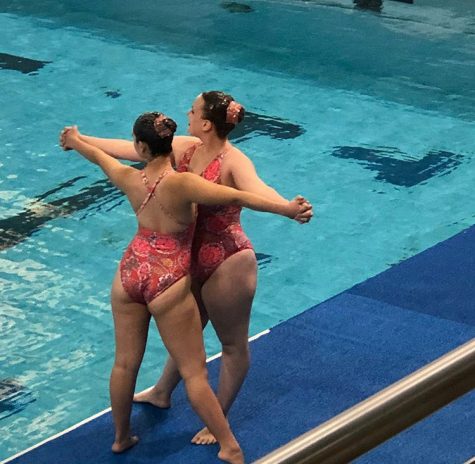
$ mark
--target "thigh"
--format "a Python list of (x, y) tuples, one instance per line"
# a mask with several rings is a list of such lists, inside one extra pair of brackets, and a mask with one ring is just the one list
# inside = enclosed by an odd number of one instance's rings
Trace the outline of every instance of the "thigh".
[(205, 306), (203, 302), (201, 293), (202, 289), (202, 284), (197, 280), (192, 280), (191, 286), (191, 290), (197, 304), (199, 311), (201, 322), (203, 328), (208, 324), (209, 318)]
[(197, 303), (190, 290), (190, 278), (184, 278), (173, 285), (150, 303), (149, 308), (153, 316), (162, 339), (170, 355), (176, 363), (182, 377), (190, 376), (205, 368), (206, 360), (202, 332), (202, 328)]
[(118, 362), (140, 364), (146, 346), (150, 317), (150, 313), (145, 305), (132, 301), (123, 288), (120, 278), (120, 272), (118, 271), (114, 278), (111, 295), (111, 302), (115, 331), (116, 353), (116, 362)]
[(223, 345), (235, 344), (245, 339), (247, 341), (251, 308), (257, 284), (257, 265), (254, 250), (244, 250), (233, 255), (224, 261), (204, 284), (201, 293), (202, 299), (210, 320), (220, 340)]

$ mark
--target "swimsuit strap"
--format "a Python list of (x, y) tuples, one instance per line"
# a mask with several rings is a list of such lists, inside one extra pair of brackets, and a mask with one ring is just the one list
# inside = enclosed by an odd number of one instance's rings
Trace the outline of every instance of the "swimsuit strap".
[[(223, 160), (225, 155), (228, 153), (229, 149), (229, 147), (224, 149), (213, 159), (219, 162), (219, 173), (221, 176), (221, 172), (222, 160)], [(210, 163), (211, 164), (213, 161)]]
[(142, 211), (148, 203), (153, 196), (155, 196), (155, 191), (160, 181), (169, 173), (173, 171), (170, 169), (168, 169), (163, 172), (159, 176), (154, 183), (151, 188), (148, 185), (149, 183), (146, 175), (143, 170), (141, 171), (144, 182), (147, 187), (148, 191), (148, 193), (144, 200), (138, 209), (136, 213), (137, 217)]
[(217, 155), (215, 159), (218, 159), (222, 161), (222, 160), (224, 157), (228, 152), (230, 148), (231, 147), (226, 147), (228, 148), (225, 148)]
[[(200, 175), (202, 177), (206, 179), (215, 183), (221, 183), (221, 179), (222, 163), (224, 157), (229, 151), (231, 147), (226, 147), (215, 156), (203, 170)], [(212, 173), (208, 176), (208, 170)]]
[(177, 170), (182, 171), (184, 168), (187, 172), (188, 171), (189, 165), (194, 154), (198, 146), (202, 145), (202, 142), (197, 142), (186, 150), (177, 168)]
[[(194, 155), (198, 147), (203, 145), (203, 142), (197, 142), (197, 143), (188, 148), (185, 152), (179, 164), (178, 169), (177, 167), (178, 172), (189, 171), (189, 166)], [(225, 147), (222, 151), (215, 156), (203, 170), (200, 175), (203, 176), (203, 175), (211, 164), (218, 159), (221, 162), (227, 152), (229, 151), (230, 147)]]
[(149, 183), (148, 178), (146, 174), (144, 169), (143, 168), (140, 172), (144, 185), (148, 186)]
[(145, 169), (144, 169), (140, 171), (142, 179), (143, 182), (149, 192), (151, 191), (153, 187), (151, 188), (150, 189), (149, 182), (148, 178), (145, 172)]

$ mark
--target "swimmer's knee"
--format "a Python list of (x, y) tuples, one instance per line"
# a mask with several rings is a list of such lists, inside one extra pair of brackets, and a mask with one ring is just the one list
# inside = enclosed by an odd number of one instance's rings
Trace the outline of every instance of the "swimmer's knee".
[(113, 369), (119, 370), (124, 372), (128, 372), (126, 373), (129, 374), (137, 375), (140, 367), (140, 362), (139, 362), (132, 360), (122, 358), (120, 359), (116, 359), (114, 362)]
[(225, 356), (239, 357), (245, 359), (250, 359), (250, 354), (249, 343), (247, 339), (237, 343), (227, 344), (222, 344), (222, 354)]
[(180, 374), (186, 385), (187, 384), (198, 382), (208, 382), (208, 373), (205, 362), (201, 365), (196, 365), (190, 368), (188, 367), (183, 368), (180, 372)]

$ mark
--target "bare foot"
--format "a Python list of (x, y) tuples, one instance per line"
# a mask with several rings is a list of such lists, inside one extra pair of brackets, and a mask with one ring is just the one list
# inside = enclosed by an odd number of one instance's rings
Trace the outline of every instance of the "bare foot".
[(119, 442), (115, 441), (112, 446), (112, 451), (115, 453), (121, 453), (129, 449), (138, 443), (139, 439), (137, 436), (129, 436), (127, 439)]
[(213, 434), (209, 431), (207, 427), (205, 427), (197, 433), (192, 439), (191, 442), (195, 444), (202, 445), (209, 445), (217, 443), (217, 441)]
[(244, 457), (242, 451), (239, 447), (231, 449), (227, 450), (223, 450), (222, 448), (218, 454), (218, 458), (222, 460), (231, 464), (245, 464)]
[(134, 395), (133, 400), (135, 402), (148, 403), (159, 408), (166, 409), (170, 408), (171, 403), (170, 400), (170, 396), (158, 390), (153, 387), (150, 388)]

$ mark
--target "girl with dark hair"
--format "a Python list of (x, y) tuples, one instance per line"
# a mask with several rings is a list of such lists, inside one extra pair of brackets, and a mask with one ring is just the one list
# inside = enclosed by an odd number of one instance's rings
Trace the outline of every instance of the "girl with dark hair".
[(145, 349), (150, 318), (154, 318), (163, 341), (185, 385), (188, 397), (193, 407), (220, 444), (219, 458), (229, 463), (240, 464), (244, 462), (242, 452), (231, 430), (218, 401), (208, 383), (200, 317), (191, 290), (190, 266), (192, 241), (196, 220), (196, 203), (210, 206), (219, 204), (249, 207), (261, 211), (267, 211), (293, 218), (300, 211), (303, 198), (292, 201), (271, 201), (257, 195), (214, 184), (190, 173), (177, 174), (172, 168), (170, 156), (176, 123), (160, 113), (144, 113), (136, 121), (133, 129), (134, 137), (133, 145), (139, 158), (147, 164), (142, 171), (124, 165), (101, 150), (82, 140), (76, 127), (62, 132), (63, 148), (76, 150), (91, 162), (98, 164), (115, 186), (124, 192), (137, 215), (138, 231), (123, 255), (113, 282), (111, 299), (115, 330), (116, 354), (110, 380), (111, 405), (115, 428), (115, 439), (111, 450), (120, 453), (135, 445), (139, 439), (130, 432), (130, 414), (137, 375)]
[[(199, 207), (192, 254), (192, 290), (198, 302), (203, 324), (210, 320), (222, 345), (222, 356), (217, 396), (223, 410), (227, 414), (243, 383), (250, 365), (248, 339), (250, 314), (257, 283), (257, 262), (251, 243), (241, 228), (240, 219), (241, 208), (235, 205), (214, 207), (204, 205)], [(257, 194), (274, 201), (284, 201), (283, 197), (259, 178), (251, 160), (228, 140), (227, 136), (244, 117), (245, 109), (231, 96), (217, 90), (199, 94), (188, 113), (190, 136), (178, 136), (174, 138), (173, 149), (175, 168), (180, 172), (193, 172), (212, 182)], [(172, 356), (167, 362), (162, 375), (155, 386), (134, 396), (134, 401), (147, 402), (159, 407), (169, 407), (171, 395), (180, 378), (175, 361)], [(122, 140), (97, 138), (81, 135), (83, 139), (103, 149), (113, 157), (131, 160), (137, 160), (130, 143)], [(193, 437), (192, 442), (198, 444), (216, 443), (216, 438), (208, 428), (204, 428)], [(304, 203), (300, 212), (294, 219), (301, 223), (307, 223), (313, 215), (310, 203)]]

